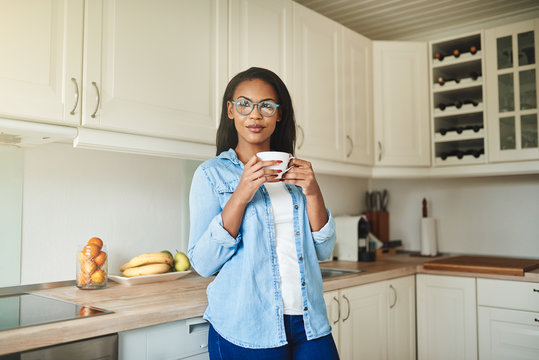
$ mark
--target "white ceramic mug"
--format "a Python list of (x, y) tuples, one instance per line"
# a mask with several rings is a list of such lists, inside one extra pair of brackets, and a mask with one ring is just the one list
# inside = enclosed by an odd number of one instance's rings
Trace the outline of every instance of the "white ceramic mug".
[(260, 152), (256, 154), (258, 158), (264, 161), (273, 161), (280, 160), (281, 163), (271, 166), (265, 167), (265, 169), (281, 170), (281, 173), (278, 173), (276, 178), (279, 179), (292, 167), (288, 167), (288, 164), (291, 159), (294, 159), (294, 157), (285, 152), (271, 151), (264, 152)]

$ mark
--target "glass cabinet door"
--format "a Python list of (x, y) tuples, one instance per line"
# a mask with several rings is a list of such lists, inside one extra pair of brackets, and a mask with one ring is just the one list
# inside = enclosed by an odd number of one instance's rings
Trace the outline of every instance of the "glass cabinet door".
[(536, 73), (537, 69), (536, 54), (538, 41), (537, 36), (539, 20), (532, 20), (485, 31), (486, 43), (487, 82), (489, 82), (488, 109), (489, 133), (489, 157), (491, 161), (508, 161), (534, 159), (539, 159), (537, 80)]

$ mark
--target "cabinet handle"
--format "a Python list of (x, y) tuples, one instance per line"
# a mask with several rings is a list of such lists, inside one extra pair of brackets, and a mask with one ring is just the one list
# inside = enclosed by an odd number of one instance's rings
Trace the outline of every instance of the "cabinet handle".
[(79, 99), (79, 89), (78, 84), (75, 78), (72, 77), (71, 79), (75, 86), (75, 103), (73, 108), (70, 112), (71, 115), (75, 115), (75, 111), (78, 105)]
[(298, 149), (301, 149), (302, 145), (303, 147), (304, 141), (304, 131), (300, 124), (297, 125), (299, 131), (300, 129), (301, 133), (301, 141), (299, 145), (298, 144)]
[(536, 322), (539, 322), (539, 319), (538, 318), (534, 318), (535, 323)]
[(535, 289), (534, 287), (533, 291), (536, 292), (538, 292), (539, 294), (539, 289)]
[(378, 145), (379, 151), (378, 161), (381, 161), (382, 159), (382, 145), (380, 141), (378, 141)]
[(394, 295), (394, 301), (392, 305), (390, 305), (390, 309), (391, 309), (396, 305), (397, 301), (397, 293), (395, 288), (391, 285), (389, 285), (390, 289), (393, 291)]
[(354, 146), (352, 138), (348, 135), (347, 134), (346, 138), (350, 143), (350, 150), (346, 155), (347, 159), (350, 156), (353, 151), (353, 146)]
[(335, 324), (339, 322), (341, 315), (340, 303), (338, 299), (335, 297), (333, 297), (333, 301), (334, 299), (337, 303), (338, 307), (337, 306), (338, 310), (338, 316), (337, 320), (336, 320), (332, 323)]
[(95, 118), (100, 105), (100, 93), (97, 85), (95, 81), (91, 84), (95, 87), (97, 95), (96, 97), (97, 103), (94, 111), (92, 115), (90, 116), (93, 118)]
[(347, 314), (345, 318), (343, 318), (343, 322), (347, 320), (349, 318), (350, 314), (350, 302), (348, 298), (343, 294), (342, 297), (346, 300), (347, 304)]

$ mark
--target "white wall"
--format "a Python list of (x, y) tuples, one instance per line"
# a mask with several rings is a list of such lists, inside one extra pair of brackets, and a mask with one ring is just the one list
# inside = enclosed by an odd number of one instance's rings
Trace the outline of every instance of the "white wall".
[(402, 239), (408, 250), (420, 250), (419, 222), (422, 215), (421, 201), (425, 196), (429, 203), (432, 217), (437, 218), (438, 234), (438, 249), (442, 252), (539, 258), (539, 175), (528, 175), (524, 176), (509, 176), (457, 179), (409, 180), (373, 180), (371, 185), (373, 189), (378, 190), (385, 188), (389, 190), (390, 234), (391, 239)]
[(109, 250), (109, 273), (117, 273), (121, 264), (140, 253), (174, 249), (185, 250), (187, 242), (188, 214), (185, 207), (191, 176), (192, 161), (77, 149), (65, 144), (53, 144), (24, 150), (24, 186), (23, 207), (21, 284), (67, 280), (75, 279), (76, 255), (83, 243), (93, 236), (101, 237)]

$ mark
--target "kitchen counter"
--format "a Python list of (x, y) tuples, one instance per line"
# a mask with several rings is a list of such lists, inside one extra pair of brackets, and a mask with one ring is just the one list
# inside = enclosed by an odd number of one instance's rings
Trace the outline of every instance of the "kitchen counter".
[[(0, 355), (103, 335), (195, 317), (202, 316), (207, 305), (206, 288), (213, 278), (204, 278), (194, 274), (190, 274), (177, 280), (148, 284), (125, 286), (110, 281), (106, 288), (101, 290), (80, 290), (74, 286), (70, 286), (34, 291), (38, 294), (69, 301), (82, 305), (96, 307), (114, 311), (110, 314), (53, 323), (10, 330), (0, 331)], [(488, 278), (521, 281), (539, 282), (539, 269), (526, 273), (523, 277), (443, 271), (424, 270), (422, 264), (433, 258), (413, 257), (407, 254), (399, 255), (383, 258), (371, 263), (335, 261), (321, 263), (322, 267), (353, 269), (361, 269), (366, 271), (358, 274), (350, 274), (324, 280), (324, 290), (329, 291), (420, 273)]]

